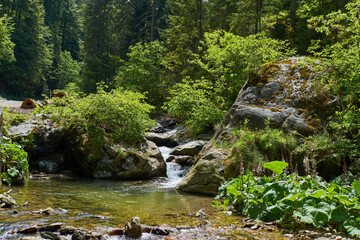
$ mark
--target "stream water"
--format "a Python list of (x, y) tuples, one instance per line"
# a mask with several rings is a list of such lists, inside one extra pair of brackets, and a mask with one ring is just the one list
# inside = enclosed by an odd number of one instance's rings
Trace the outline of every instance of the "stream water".
[[(12, 188), (11, 196), (16, 200), (19, 206), (16, 213), (11, 210), (0, 209), (0, 239), (18, 239), (9, 233), (13, 230), (36, 224), (45, 223), (62, 222), (67, 225), (89, 229), (96, 227), (121, 227), (134, 216), (140, 217), (142, 224), (153, 226), (165, 225), (170, 226), (188, 226), (197, 227), (205, 219), (197, 219), (194, 214), (200, 209), (206, 209), (206, 220), (210, 221), (215, 226), (225, 226), (229, 224), (241, 224), (241, 218), (222, 214), (211, 206), (212, 197), (200, 195), (192, 195), (180, 193), (174, 190), (174, 186), (180, 181), (186, 170), (174, 163), (168, 163), (168, 178), (162, 178), (146, 181), (112, 181), (85, 179), (32, 179), (24, 186)], [(48, 208), (54, 208), (58, 214), (49, 216), (31, 214), (32, 211)], [(161, 151), (166, 159), (170, 149), (161, 147)]]

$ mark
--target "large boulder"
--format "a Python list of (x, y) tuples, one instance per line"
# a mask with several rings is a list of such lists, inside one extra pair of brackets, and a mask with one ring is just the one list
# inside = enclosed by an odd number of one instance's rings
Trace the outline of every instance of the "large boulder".
[(80, 174), (102, 179), (143, 179), (161, 176), (166, 176), (166, 164), (157, 146), (153, 142), (146, 140), (136, 146), (132, 146), (112, 144), (104, 144), (98, 145), (89, 139), (88, 135), (73, 129), (72, 131), (56, 125), (49, 120), (47, 116), (42, 115), (34, 120), (29, 120), (16, 126), (11, 127), (8, 132), (8, 136), (15, 141), (27, 143), (25, 149), (29, 153), (30, 157), (29, 163), (31, 168), (48, 173), (57, 173), (69, 169), (77, 171)]
[(65, 133), (65, 129), (54, 124), (48, 119), (43, 120), (48, 116), (42, 115), (37, 119), (29, 120), (12, 127), (8, 130), (7, 134), (13, 141), (20, 142), (26, 139), (27, 145), (26, 143), (25, 150), (31, 155), (42, 156), (47, 155), (52, 153), (56, 150), (62, 147), (62, 141), (64, 138)]
[(222, 162), (228, 155), (228, 153), (223, 151), (215, 150), (208, 153), (198, 161), (194, 168), (193, 167), (190, 171), (181, 181), (176, 187), (179, 190), (187, 192), (199, 193), (215, 195), (218, 191), (218, 187), (225, 181)]
[(224, 120), (218, 134), (225, 128), (230, 128), (239, 126), (247, 121), (248, 126), (255, 128), (264, 128), (266, 123), (271, 127), (294, 131), (304, 136), (308, 136), (317, 132), (321, 126), (319, 126), (317, 119), (325, 120), (331, 114), (335, 112), (337, 105), (337, 99), (323, 91), (317, 91), (312, 87), (311, 83), (314, 73), (310, 66), (301, 64), (302, 58), (293, 58), (275, 63), (271, 63), (264, 65), (258, 76), (249, 79), (240, 92), (236, 100)]
[[(229, 177), (237, 177), (235, 176), (224, 176), (224, 164), (228, 159), (228, 153), (219, 148), (221, 142), (228, 137), (231, 129), (242, 126), (246, 123), (248, 128), (257, 129), (261, 129), (267, 126), (295, 133), (297, 137), (302, 138), (316, 133), (322, 129), (326, 124), (327, 119), (337, 110), (338, 104), (337, 99), (324, 91), (315, 90), (312, 86), (311, 82), (315, 74), (310, 66), (305, 65), (302, 58), (292, 58), (283, 61), (263, 65), (258, 75), (252, 77), (248, 80), (239, 93), (237, 98), (218, 129), (214, 135), (212, 140), (206, 144), (199, 155), (203, 157), (196, 161), (194, 166), (181, 182), (178, 184), (177, 189), (188, 192), (212, 194), (216, 194), (220, 185)], [(333, 173), (337, 172), (340, 167), (339, 163), (337, 166), (326, 169), (326, 172)]]
[(166, 176), (166, 164), (157, 146), (152, 141), (145, 140), (137, 146), (131, 146), (115, 144), (106, 144), (102, 146), (94, 147), (91, 143), (87, 141), (86, 136), (83, 137), (74, 142), (73, 142), (71, 151), (79, 172), (93, 178), (104, 179), (119, 179), (123, 180), (132, 179), (147, 179), (149, 178)]

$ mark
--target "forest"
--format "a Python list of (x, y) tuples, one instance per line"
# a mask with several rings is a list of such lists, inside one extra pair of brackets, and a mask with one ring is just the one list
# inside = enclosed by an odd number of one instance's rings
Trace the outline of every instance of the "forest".
[[(205, 134), (213, 136), (194, 156), (189, 172), (176, 187), (181, 191), (217, 195), (213, 205), (222, 210), (232, 210), (257, 221), (274, 222), (280, 227), (295, 229), (313, 227), (320, 229), (335, 229), (348, 236), (360, 237), (360, 176), (360, 0), (71, 0), (0, 0), (0, 99), (21, 100), (28, 98), (40, 101), (47, 99), (29, 115), (12, 112), (5, 108), (3, 113), (5, 138), (1, 146), (1, 179), (10, 185), (15, 184), (19, 175), (24, 182), (40, 159), (36, 144), (42, 131), (35, 130), (25, 139), (12, 136), (13, 127), (34, 119), (47, 126), (38, 114), (50, 119), (54, 128), (63, 127), (62, 139), (54, 154), (66, 152), (65, 158), (77, 159), (73, 168), (93, 178), (126, 180), (145, 176), (149, 178), (163, 176), (163, 165), (159, 159), (159, 171), (148, 173), (134, 171), (134, 177), (113, 172), (103, 176), (97, 169), (103, 167), (103, 154), (119, 159), (137, 159), (141, 162), (154, 157), (151, 151), (144, 146), (144, 139), (150, 139), (147, 132), (157, 126), (164, 115), (181, 126), (179, 141), (199, 140)], [(222, 170), (212, 169), (214, 175), (204, 175), (204, 183), (218, 177), (215, 190), (198, 187), (191, 176), (201, 176), (208, 156), (215, 153)], [(50, 98), (58, 92), (64, 93), (65, 98)], [(220, 152), (227, 157), (217, 156)]]

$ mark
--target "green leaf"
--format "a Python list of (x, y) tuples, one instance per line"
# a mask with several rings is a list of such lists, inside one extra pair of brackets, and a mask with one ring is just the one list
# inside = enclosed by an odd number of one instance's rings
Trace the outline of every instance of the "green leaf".
[(352, 185), (356, 191), (359, 197), (360, 195), (360, 181), (354, 181), (352, 184)]
[(278, 175), (282, 174), (285, 168), (288, 167), (288, 163), (281, 161), (274, 161), (266, 163), (263, 166), (263, 167), (272, 171), (278, 174)]

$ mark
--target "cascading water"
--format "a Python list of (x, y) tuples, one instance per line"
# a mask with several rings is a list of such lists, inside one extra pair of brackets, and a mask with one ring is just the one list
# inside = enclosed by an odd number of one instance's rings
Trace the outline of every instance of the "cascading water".
[[(167, 162), (167, 181), (161, 183), (160, 187), (163, 188), (174, 188), (181, 180), (186, 174), (187, 172), (187, 168), (176, 163), (172, 162)], [(166, 147), (165, 147), (159, 147), (159, 149), (163, 156), (165, 160), (169, 157), (170, 152), (174, 149)]]

